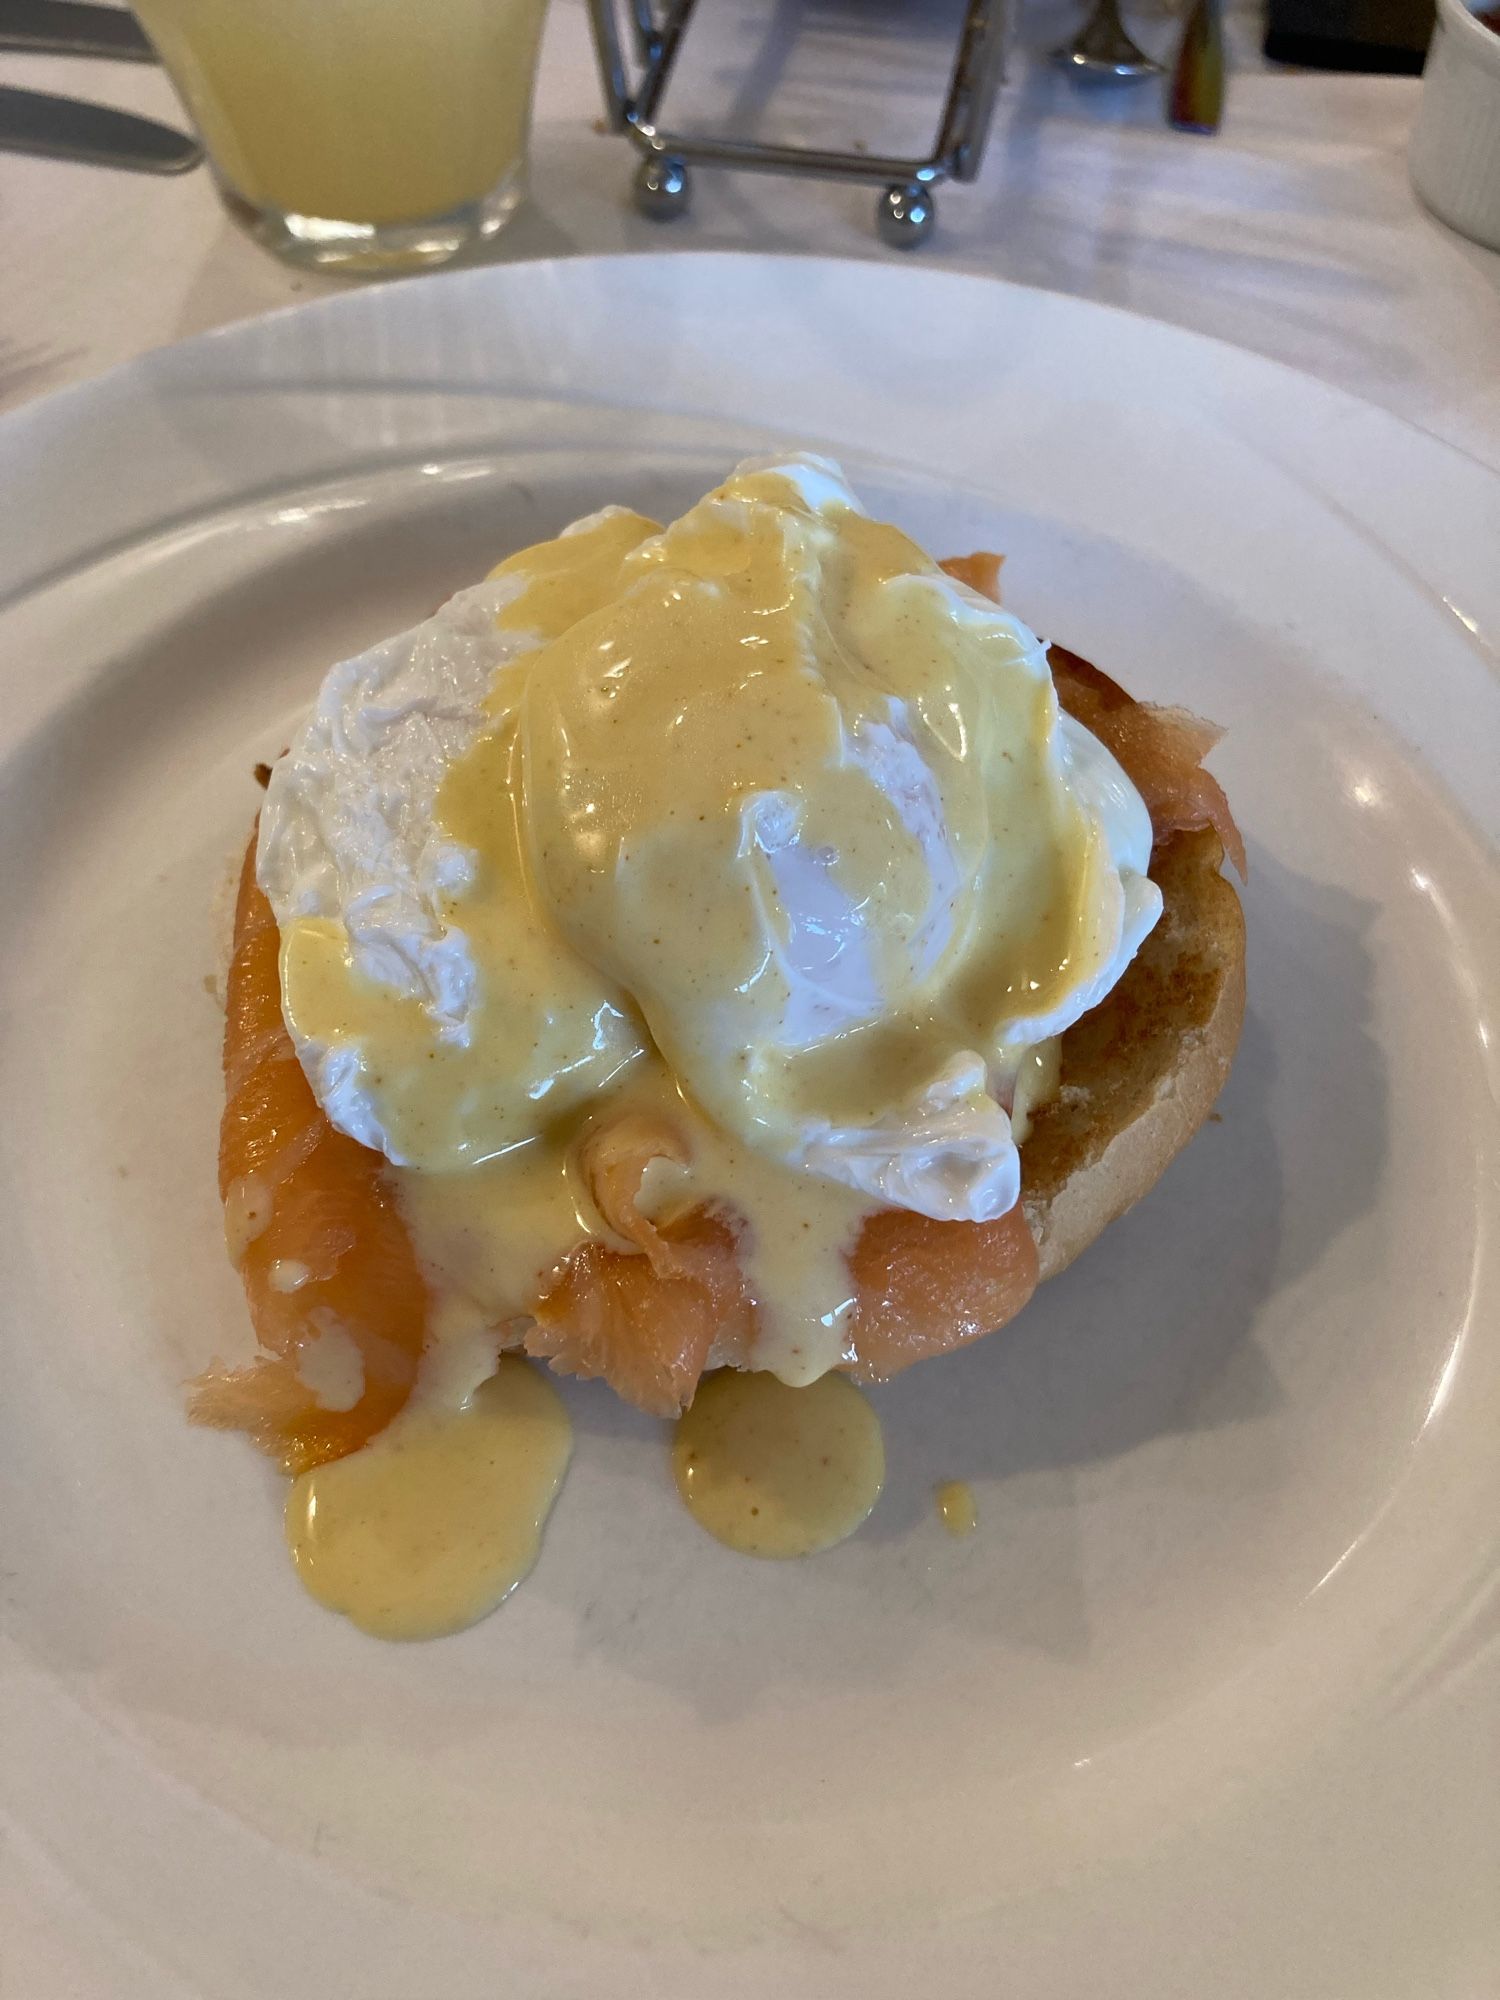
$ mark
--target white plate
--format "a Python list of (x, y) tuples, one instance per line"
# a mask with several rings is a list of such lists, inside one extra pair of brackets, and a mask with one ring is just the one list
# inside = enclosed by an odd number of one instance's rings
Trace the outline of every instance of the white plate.
[[(6, 1570), (0, 1792), (12, 1830), (3, 1943), (20, 2000), (79, 1994), (467, 2000), (481, 1995), (798, 1996), (1477, 1996), (1498, 1980), (1495, 1599), (1500, 1350), (1494, 1252), (1497, 694), (1500, 486), (1474, 463), (1332, 392), (1231, 349), (1059, 297), (884, 265), (676, 256), (518, 266), (358, 293), (173, 349), (0, 425), (2, 1045), (0, 1487)], [(217, 1220), (213, 893), (256, 804), (250, 763), (277, 750), (327, 662), (410, 620), (501, 553), (610, 497), (671, 513), (742, 452), (780, 440), (837, 450), (867, 497), (938, 550), (1002, 547), (1011, 602), (1144, 695), (1187, 702), (1230, 726), (1217, 761), (1249, 839), (1250, 1013), (1222, 1111), (1152, 1197), (1005, 1334), (882, 1391), (892, 1483), (865, 1532), (812, 1563), (758, 1566), (703, 1539), (670, 1491), (660, 1428), (595, 1392), (572, 1393), (579, 1448), (535, 1575), (497, 1617), (458, 1639), (409, 1650), (370, 1643), (299, 1592), (280, 1547), (277, 1480), (243, 1443), (185, 1425), (180, 1378), (248, 1335)], [(976, 1483), (980, 1532), (946, 1538), (929, 1497), (946, 1476)]]

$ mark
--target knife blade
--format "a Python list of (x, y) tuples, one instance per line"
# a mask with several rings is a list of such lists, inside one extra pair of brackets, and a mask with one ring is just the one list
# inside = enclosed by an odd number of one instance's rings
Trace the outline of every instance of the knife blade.
[(92, 4), (92, 0), (0, 0), (0, 51), (67, 54), (145, 62), (157, 61), (155, 50), (133, 15), (123, 7)]
[(0, 150), (163, 174), (177, 174), (198, 165), (203, 152), (194, 138), (159, 122), (107, 106), (30, 90), (0, 86)]

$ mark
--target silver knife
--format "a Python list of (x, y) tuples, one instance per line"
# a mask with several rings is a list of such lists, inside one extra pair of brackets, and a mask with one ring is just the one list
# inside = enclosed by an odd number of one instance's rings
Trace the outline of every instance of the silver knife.
[(91, 4), (91, 0), (0, 0), (0, 51), (65, 54), (148, 62), (157, 61), (155, 50), (133, 15), (123, 7)]
[(0, 150), (164, 174), (180, 173), (199, 164), (203, 152), (194, 138), (159, 122), (104, 105), (23, 89), (0, 86)]

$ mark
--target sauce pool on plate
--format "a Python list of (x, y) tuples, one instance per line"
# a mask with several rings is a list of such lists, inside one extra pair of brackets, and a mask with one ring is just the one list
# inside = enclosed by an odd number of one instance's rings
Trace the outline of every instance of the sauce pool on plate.
[(884, 1482), (884, 1448), (879, 1419), (859, 1389), (842, 1374), (826, 1374), (806, 1387), (791, 1387), (769, 1374), (743, 1374), (725, 1370), (704, 1379), (692, 1404), (679, 1421), (671, 1457), (678, 1490), (694, 1519), (720, 1542), (744, 1554), (784, 1559), (816, 1553), (847, 1539), (871, 1512)]
[(300, 1578), (312, 1596), (374, 1637), (412, 1641), (456, 1633), (493, 1611), (530, 1570), (571, 1453), (571, 1424), (556, 1388), (527, 1362), (508, 1357), (460, 1408), (413, 1405), (363, 1449), (302, 1474), (293, 1484), (286, 1508), (286, 1537)]

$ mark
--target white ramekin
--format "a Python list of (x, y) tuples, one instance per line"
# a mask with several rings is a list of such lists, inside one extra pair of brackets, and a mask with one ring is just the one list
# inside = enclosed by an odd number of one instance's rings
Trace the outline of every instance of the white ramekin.
[(1423, 77), (1423, 85), (1410, 144), (1410, 173), (1416, 192), (1441, 220), (1478, 242), (1500, 250), (1500, 35), (1481, 23), (1461, 0), (1437, 0), (1437, 22)]
[(1477, 20), (1462, 0), (1438, 0), (1438, 25), (1434, 30), (1412, 134), (1412, 184), (1434, 215), (1493, 250), (1500, 250), (1500, 35)]

